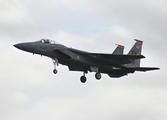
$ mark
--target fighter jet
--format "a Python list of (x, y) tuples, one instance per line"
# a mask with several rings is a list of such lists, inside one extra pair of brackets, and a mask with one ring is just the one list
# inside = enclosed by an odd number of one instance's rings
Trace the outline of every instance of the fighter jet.
[(118, 78), (130, 74), (128, 73), (133, 73), (136, 71), (143, 71), (143, 72), (151, 70), (157, 70), (160, 68), (154, 67), (140, 67), (140, 59), (145, 58), (141, 53), (141, 52), (143, 41), (134, 39), (136, 42), (128, 54), (123, 54), (124, 46), (118, 45), (117, 47), (112, 54), (94, 53), (84, 51), (68, 47), (67, 47), (52, 40), (46, 39), (41, 39), (41, 40), (34, 42), (30, 42), (15, 44), (14, 46), (19, 49), (28, 52), (41, 55), (46, 56), (52, 59), (54, 64), (54, 68), (53, 73), (57, 75), (57, 71), (56, 67), (60, 64), (68, 66), (69, 70), (72, 71), (78, 71), (83, 72), (83, 74), (80, 78), (80, 82), (85, 83), (87, 80), (85, 74), (89, 72), (95, 72), (95, 78), (98, 80), (102, 79), (101, 78), (101, 73), (107, 74), (111, 77)]

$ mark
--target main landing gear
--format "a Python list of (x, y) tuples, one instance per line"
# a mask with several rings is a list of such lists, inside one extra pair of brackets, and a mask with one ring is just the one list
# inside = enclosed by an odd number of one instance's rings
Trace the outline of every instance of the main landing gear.
[(95, 75), (95, 77), (98, 81), (99, 80), (101, 79), (101, 75), (98, 71)]
[(84, 71), (83, 76), (80, 77), (80, 81), (83, 83), (84, 83), (88, 80), (87, 79), (85, 76), (85, 72)]
[[(54, 58), (52, 58), (53, 64), (54, 64), (54, 68), (53, 73), (55, 74), (59, 73), (58, 72), (56, 68), (59, 64), (58, 59)], [(93, 71), (90, 72), (96, 72), (95, 77), (98, 81), (99, 80), (101, 79), (101, 75), (99, 71), (98, 73), (98, 68), (94, 68)], [(80, 77), (80, 81), (83, 83), (84, 83), (88, 80), (87, 79), (85, 75), (88, 71), (84, 71), (83, 76)]]
[[(83, 76), (80, 77), (80, 81), (83, 83), (84, 83), (88, 80), (87, 79), (85, 76), (85, 71), (83, 75)], [(98, 81), (99, 80), (101, 79), (101, 75), (98, 71), (95, 75), (95, 77)]]
[(56, 67), (57, 66), (59, 65), (58, 60), (59, 59), (54, 58), (56, 59), (52, 59), (54, 66), (54, 68), (53, 73), (56, 74), (59, 72), (57, 70)]

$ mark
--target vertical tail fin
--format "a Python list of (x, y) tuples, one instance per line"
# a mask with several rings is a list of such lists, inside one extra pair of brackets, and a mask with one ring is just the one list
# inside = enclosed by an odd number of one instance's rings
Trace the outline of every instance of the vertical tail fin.
[[(142, 47), (143, 41), (142, 41), (135, 39), (134, 39), (136, 42), (129, 52), (128, 55), (141, 55)], [(133, 62), (129, 64), (124, 65), (127, 67), (140, 67), (140, 59), (135, 59), (137, 60), (130, 60)]]
[(124, 46), (116, 44), (117, 45), (118, 45), (116, 49), (114, 50), (112, 54), (118, 54), (122, 55), (124, 51)]

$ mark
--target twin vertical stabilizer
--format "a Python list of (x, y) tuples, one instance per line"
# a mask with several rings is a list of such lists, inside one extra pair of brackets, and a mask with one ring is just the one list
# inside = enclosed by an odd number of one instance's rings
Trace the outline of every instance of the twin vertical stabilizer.
[[(134, 39), (136, 42), (129, 52), (128, 55), (141, 55), (142, 47), (143, 41), (135, 39)], [(133, 62), (129, 64), (124, 65), (127, 67), (140, 67), (140, 59), (135, 59), (137, 60), (130, 60)]]
[(116, 54), (123, 55), (124, 50), (124, 46), (116, 44), (117, 45), (118, 45), (116, 49), (114, 50), (112, 54)]
[[(135, 39), (134, 39), (136, 42), (129, 52), (128, 55), (141, 55), (143, 41)], [(136, 67), (140, 67), (140, 59), (136, 59), (134, 60), (130, 59), (130, 60), (132, 63), (124, 65), (126, 67), (134, 67), (132, 68)], [(119, 45), (117, 47), (112, 54), (119, 55), (123, 55), (124, 50), (124, 46), (116, 44)]]

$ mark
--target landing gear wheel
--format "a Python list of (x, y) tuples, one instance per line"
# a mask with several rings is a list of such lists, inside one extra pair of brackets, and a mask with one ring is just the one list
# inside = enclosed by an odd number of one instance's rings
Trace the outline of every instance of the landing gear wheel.
[(54, 64), (54, 68), (53, 73), (56, 74), (57, 74), (58, 70), (57, 72), (56, 66), (58, 66), (59, 65), (58, 60), (57, 58), (52, 58), (53, 64)]
[(85, 76), (81, 76), (80, 81), (83, 83), (85, 83), (87, 79), (86, 78)]
[(95, 75), (95, 77), (98, 81), (99, 80), (101, 79), (101, 75), (98, 71)]
[(57, 74), (58, 71), (55, 69), (53, 71), (54, 74)]

